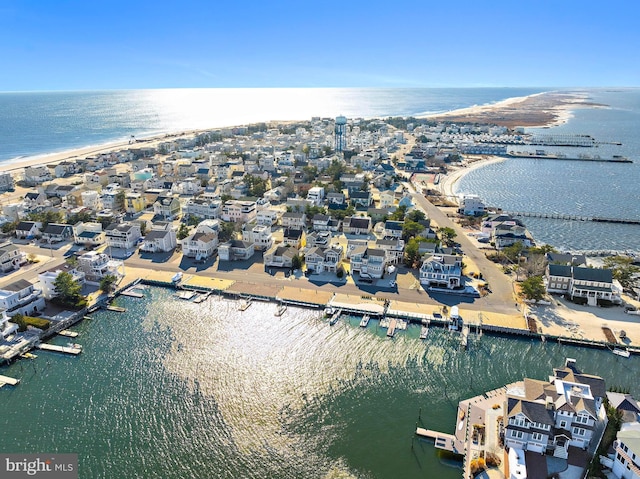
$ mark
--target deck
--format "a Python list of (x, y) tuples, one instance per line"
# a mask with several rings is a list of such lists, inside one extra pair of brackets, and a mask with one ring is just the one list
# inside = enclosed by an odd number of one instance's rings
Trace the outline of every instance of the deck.
[(430, 430), (418, 427), (416, 430), (416, 434), (419, 436), (424, 437), (429, 439), (433, 439), (437, 448), (457, 453), (454, 446), (455, 442), (455, 438), (453, 435), (432, 430)]
[(78, 355), (82, 352), (82, 348), (53, 345), (45, 343), (43, 343), (36, 346), (39, 349), (47, 351), (59, 352), (72, 355)]

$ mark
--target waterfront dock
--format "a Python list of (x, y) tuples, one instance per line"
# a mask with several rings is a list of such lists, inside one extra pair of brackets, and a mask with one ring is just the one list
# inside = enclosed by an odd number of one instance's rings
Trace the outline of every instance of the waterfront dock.
[(428, 320), (424, 320), (421, 329), (420, 335), (420, 339), (426, 339), (428, 335), (429, 327), (430, 322)]
[(455, 436), (449, 434), (417, 427), (416, 430), (416, 435), (425, 438), (434, 440), (436, 448), (446, 450), (452, 452), (457, 452), (455, 449)]
[(78, 336), (78, 333), (73, 331), (63, 330), (61, 331), (59, 331), (58, 334), (62, 336), (74, 338)]
[(248, 309), (251, 305), (252, 298), (249, 297), (249, 298), (242, 299), (238, 306), (238, 310), (240, 311), (244, 311)]
[(82, 349), (78, 347), (61, 346), (44, 343), (42, 343), (35, 346), (39, 349), (43, 350), (63, 353), (78, 356), (82, 351)]
[(286, 312), (287, 306), (284, 304), (280, 304), (277, 308), (277, 309), (274, 313), (274, 314), (276, 317), (280, 317)]
[(387, 336), (390, 337), (394, 337), (396, 329), (397, 323), (397, 319), (395, 318), (391, 318), (389, 322), (389, 326), (387, 332)]
[(15, 386), (20, 383), (20, 379), (18, 379), (2, 375), (0, 375), (0, 387), (4, 386), (5, 384), (8, 385)]
[(126, 308), (110, 305), (109, 304), (106, 308), (107, 310), (115, 312), (126, 312)]
[(365, 314), (362, 319), (360, 323), (360, 327), (366, 328), (368, 324), (370, 319), (370, 315), (366, 314)]
[(136, 298), (143, 298), (144, 294), (141, 293), (133, 290), (135, 288), (130, 288), (120, 293), (121, 295)]

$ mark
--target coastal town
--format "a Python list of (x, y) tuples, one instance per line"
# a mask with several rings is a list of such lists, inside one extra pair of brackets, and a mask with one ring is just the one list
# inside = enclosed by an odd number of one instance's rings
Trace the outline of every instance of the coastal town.
[[(466, 172), (488, 162), (523, 155), (549, 155), (557, 145), (588, 148), (598, 140), (580, 135), (531, 135), (508, 125), (411, 118), (364, 119), (340, 117), (297, 122), (265, 123), (141, 139), (130, 138), (127, 143), (13, 168), (0, 174), (3, 243), (0, 247), (0, 363), (29, 358), (34, 347), (77, 355), (83, 351), (79, 343), (53, 347), (46, 342), (54, 333), (74, 338), (71, 326), (100, 307), (119, 309), (112, 301), (120, 294), (141, 298), (140, 284), (174, 287), (183, 301), (204, 301), (213, 293), (237, 298), (245, 310), (256, 298), (277, 303), (276, 317), (283, 314), (288, 304), (325, 310), (328, 328), (340, 320), (341, 313), (361, 315), (364, 328), (371, 319), (384, 325), (390, 338), (413, 322), (421, 325), (421, 338), (427, 338), (429, 326), (442, 327), (457, 334), (464, 349), (471, 334), (497, 333), (604, 349), (625, 359), (640, 352), (639, 279), (638, 257), (620, 252), (594, 259), (580, 252), (557, 251), (549, 245), (538, 245), (526, 228), (525, 212), (505, 212), (470, 194), (454, 195), (454, 183)], [(459, 424), (453, 436), (417, 428), (418, 435), (433, 438), (437, 447), (463, 455), (466, 478), (492, 465), (507, 477), (543, 477), (525, 474), (528, 467), (542, 467), (530, 451), (568, 462), (573, 450), (590, 451), (589, 457), (576, 453), (581, 472), (589, 465), (607, 425), (604, 379), (585, 375), (570, 360), (548, 383), (529, 379), (460, 404)], [(629, 464), (638, 475), (637, 459), (626, 445), (636, 444), (640, 430), (622, 427), (614, 459), (603, 455), (601, 462), (620, 478)], [(632, 397), (618, 402), (637, 415), (640, 411)], [(589, 156), (576, 161), (624, 161)], [(483, 421), (475, 421), (474, 408), (480, 408)], [(1, 375), (0, 384), (18, 384)]]

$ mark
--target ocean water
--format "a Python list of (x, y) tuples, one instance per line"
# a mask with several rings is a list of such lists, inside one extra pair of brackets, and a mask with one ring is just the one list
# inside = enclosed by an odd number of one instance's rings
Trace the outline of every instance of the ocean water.
[(280, 120), (310, 120), (313, 116), (334, 117), (342, 114), (351, 117), (375, 117), (420, 115), (491, 103), (512, 97), (530, 95), (544, 90), (529, 88), (384, 89), (341, 89), (335, 88), (313, 89), (177, 89), (85, 92), (44, 92), (0, 93), (0, 162), (57, 152), (79, 147), (126, 139), (133, 135), (139, 138), (159, 133), (240, 125), (261, 121)]
[[(545, 151), (572, 154), (584, 153), (606, 157), (616, 154), (628, 157), (635, 163), (611, 163), (513, 158), (472, 171), (456, 184), (456, 191), (479, 194), (488, 205), (500, 207), (505, 210), (632, 219), (640, 219), (640, 135), (640, 89), (588, 90), (590, 101), (607, 105), (607, 108), (585, 108), (575, 110), (571, 119), (563, 125), (546, 129), (528, 129), (527, 131), (549, 134), (587, 134), (602, 142), (621, 142), (621, 146), (603, 144), (595, 148), (559, 148), (545, 147)], [(585, 251), (595, 250), (640, 251), (640, 225), (631, 225), (557, 220), (525, 217), (523, 221), (538, 242), (550, 244), (562, 250)]]
[(623, 359), (608, 352), (514, 338), (483, 336), (465, 352), (459, 351), (457, 336), (434, 326), (425, 342), (418, 339), (419, 327), (414, 325), (391, 340), (373, 319), (366, 330), (358, 327), (359, 318), (343, 319), (333, 327), (320, 318), (321, 311), (291, 308), (281, 317), (274, 317), (275, 304), (255, 302), (247, 311), (237, 312), (237, 302), (214, 297), (199, 305), (173, 298), (169, 289), (149, 288), (144, 299), (118, 298), (118, 304), (127, 308), (127, 314), (102, 311), (75, 327), (85, 351), (75, 358), (39, 351), (36, 360), (20, 360), (1, 372), (22, 379), (20, 386), (0, 388), (0, 402), (4, 411), (0, 418), (0, 452), (74, 452), (80, 455), (80, 478), (350, 478), (385, 479), (434, 477), (448, 479), (460, 478), (459, 464), (440, 457), (431, 443), (414, 438), (416, 424), (445, 432), (454, 432), (457, 401), (526, 377), (544, 379), (568, 357), (574, 357), (586, 372), (605, 376), (611, 385), (627, 385), (638, 395), (638, 358)]

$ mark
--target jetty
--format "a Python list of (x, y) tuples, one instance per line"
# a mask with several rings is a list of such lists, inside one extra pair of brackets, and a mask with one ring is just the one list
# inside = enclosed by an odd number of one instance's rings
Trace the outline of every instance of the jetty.
[(18, 379), (2, 375), (0, 375), (0, 387), (4, 386), (5, 384), (13, 386), (15, 386), (20, 383), (20, 379)]
[(418, 427), (416, 429), (416, 435), (425, 438), (434, 440), (435, 446), (439, 449), (446, 450), (452, 452), (456, 452), (455, 447), (455, 436), (449, 434), (427, 429)]
[(78, 333), (73, 331), (66, 330), (62, 330), (57, 333), (62, 336), (74, 338), (78, 336)]
[(586, 215), (575, 215), (551, 212), (511, 211), (502, 211), (505, 214), (516, 217), (527, 217), (551, 219), (557, 219), (569, 221), (596, 222), (603, 223), (626, 224), (640, 224), (640, 219), (636, 218), (599, 217)]
[(331, 326), (335, 325), (338, 321), (342, 313), (342, 309), (338, 309), (338, 310), (334, 312), (329, 322), (329, 323)]
[(49, 351), (58, 352), (73, 355), (79, 355), (82, 351), (82, 347), (70, 346), (61, 346), (44, 343), (39, 343), (41, 344), (36, 345), (37, 348), (42, 350)]
[(370, 315), (366, 314), (365, 314), (360, 322), (360, 327), (366, 328), (368, 324), (370, 319)]

